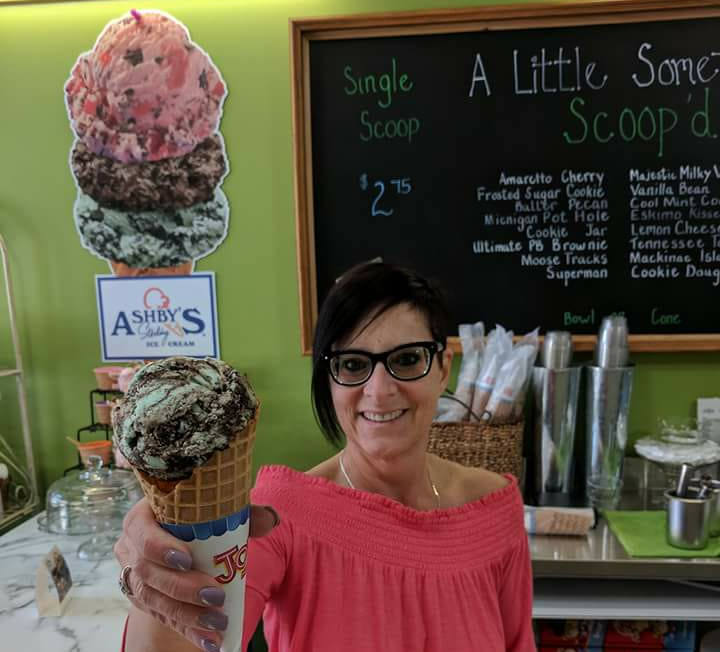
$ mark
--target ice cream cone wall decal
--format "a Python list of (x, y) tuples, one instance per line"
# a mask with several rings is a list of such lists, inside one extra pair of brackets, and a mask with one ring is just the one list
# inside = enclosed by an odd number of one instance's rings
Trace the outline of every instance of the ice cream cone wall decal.
[(226, 236), (230, 205), (220, 187), (229, 168), (219, 124), (227, 89), (222, 77), (206, 52), (192, 41), (186, 27), (169, 15), (156, 10), (133, 11), (105, 26), (91, 50), (79, 56), (65, 85), (66, 107), (75, 138), (70, 155), (70, 167), (78, 189), (73, 215), (83, 246), (108, 262), (115, 276), (180, 275), (192, 273), (194, 261), (214, 251)]

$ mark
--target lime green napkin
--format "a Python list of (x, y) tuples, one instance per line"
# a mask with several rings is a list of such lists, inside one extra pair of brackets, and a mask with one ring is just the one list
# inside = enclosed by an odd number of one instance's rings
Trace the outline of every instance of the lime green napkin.
[(701, 550), (686, 550), (673, 547), (666, 542), (666, 511), (605, 511), (603, 514), (614, 533), (620, 541), (628, 554), (634, 557), (715, 557), (720, 556), (720, 537), (715, 537), (710, 539), (707, 547)]

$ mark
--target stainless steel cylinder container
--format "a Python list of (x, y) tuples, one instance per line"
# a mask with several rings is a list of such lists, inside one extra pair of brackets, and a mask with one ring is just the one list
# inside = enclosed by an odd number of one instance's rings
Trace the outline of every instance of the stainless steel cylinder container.
[(591, 504), (602, 509), (614, 509), (619, 499), (622, 485), (622, 474), (628, 428), (629, 409), (633, 375), (633, 367), (604, 368), (596, 366), (587, 366), (586, 395), (587, 410), (586, 415), (586, 467), (587, 493)]
[[(691, 550), (699, 550), (707, 547), (709, 536), (710, 512), (712, 498), (678, 497), (675, 491), (666, 491), (665, 495), (667, 503), (666, 537), (669, 544), (674, 547)], [(697, 495), (694, 491), (690, 495)]]
[(553, 504), (562, 495), (569, 496), (572, 491), (573, 463), (575, 455), (577, 402), (581, 375), (581, 367), (573, 367), (562, 369), (551, 369), (536, 367), (533, 371), (533, 385), (535, 401), (535, 418), (534, 483), (538, 505)]

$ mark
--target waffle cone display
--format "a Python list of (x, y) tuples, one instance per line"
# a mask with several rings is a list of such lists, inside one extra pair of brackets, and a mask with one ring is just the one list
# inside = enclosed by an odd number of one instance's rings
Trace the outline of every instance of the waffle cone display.
[(228, 448), (217, 452), (204, 464), (196, 468), (190, 478), (177, 481), (162, 480), (155, 478), (136, 468), (134, 470), (157, 520), (161, 523), (176, 524), (197, 524), (220, 519), (240, 511), (250, 502), (250, 490), (252, 482), (252, 450), (259, 411), (258, 404), (254, 417), (242, 431), (237, 432)]
[(153, 268), (137, 268), (131, 267), (124, 263), (112, 260), (109, 262), (115, 277), (121, 277), (162, 276), (179, 276), (190, 275), (193, 270), (194, 262), (191, 260), (174, 266)]

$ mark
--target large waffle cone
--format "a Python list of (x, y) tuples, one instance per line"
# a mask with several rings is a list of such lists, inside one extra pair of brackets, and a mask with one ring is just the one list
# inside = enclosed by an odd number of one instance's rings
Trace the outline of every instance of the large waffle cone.
[(252, 481), (251, 472), (252, 452), (259, 409), (258, 404), (254, 417), (246, 428), (236, 434), (228, 448), (217, 452), (203, 465), (195, 469), (192, 476), (186, 480), (172, 481), (156, 479), (138, 469), (134, 470), (158, 522), (172, 524), (194, 524), (216, 520), (240, 511), (248, 504)]
[(189, 275), (193, 272), (194, 261), (188, 261), (174, 266), (155, 268), (138, 268), (130, 267), (124, 263), (112, 260), (109, 262), (115, 277), (121, 277), (162, 276), (180, 276)]

